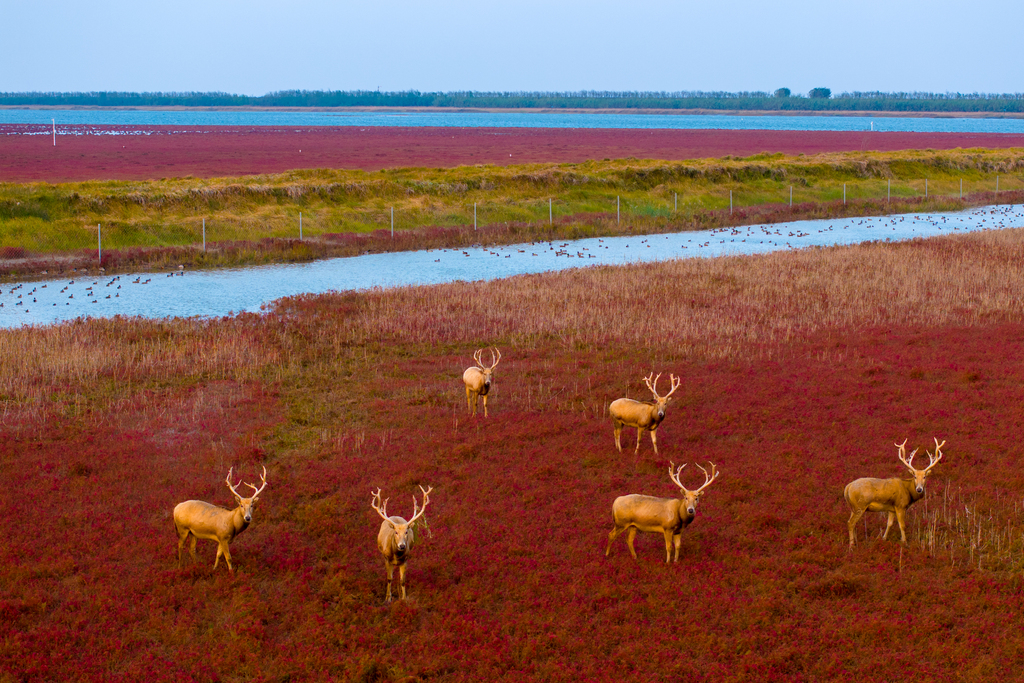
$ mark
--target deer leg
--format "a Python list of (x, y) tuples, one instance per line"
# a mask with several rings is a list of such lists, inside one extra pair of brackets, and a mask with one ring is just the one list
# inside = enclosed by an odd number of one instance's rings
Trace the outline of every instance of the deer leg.
[(681, 534), (675, 534), (673, 538), (674, 548), (675, 551), (674, 556), (674, 562), (678, 562), (680, 546), (681, 546)]
[(624, 527), (615, 526), (609, 534), (609, 538), (608, 543), (606, 547), (606, 558), (610, 552), (610, 548), (613, 542), (625, 529)]
[(655, 430), (651, 430), (650, 433), (651, 438), (654, 452), (656, 454), (658, 453), (657, 446), (656, 434)]
[(233, 568), (231, 561), (230, 553), (226, 542), (218, 541), (218, 549), (217, 556), (215, 560), (214, 570), (215, 570), (221, 556), (223, 555), (229, 571), (233, 573)]
[(663, 532), (664, 534), (665, 543), (666, 549), (666, 563), (670, 563), (672, 555), (671, 553), (673, 542), (673, 532), (671, 529), (667, 529)]
[(406, 564), (404, 563), (399, 566), (399, 573), (400, 583), (401, 599), (404, 600), (406, 599), (406, 587), (405, 583), (406, 573)]
[(473, 393), (469, 386), (466, 386), (466, 391), (468, 410), (474, 416), (476, 412), (476, 407), (474, 398)]
[(390, 603), (392, 600), (392, 582), (394, 570), (395, 566), (385, 560), (386, 569), (387, 573), (387, 586), (385, 603)]
[(178, 546), (177, 550), (178, 558), (178, 565), (180, 568), (182, 552), (185, 543), (188, 537), (190, 532), (187, 530), (184, 531), (176, 526), (176, 530), (178, 537)]
[(627, 536), (627, 544), (633, 559), (637, 559), (637, 555), (634, 546), (634, 540), (636, 536), (637, 532), (637, 528), (634, 526), (630, 526)]
[[(893, 524), (895, 517), (896, 516), (894, 512), (889, 512), (886, 527), (882, 537), (883, 540), (886, 540), (889, 532)], [(902, 533), (902, 520), (900, 526)]]
[(192, 533), (190, 540), (190, 556), (194, 564), (198, 561), (197, 558), (196, 553), (197, 537)]
[(638, 426), (637, 431), (637, 441), (636, 445), (635, 454), (638, 454), (641, 442), (643, 431), (644, 433), (644, 428)]
[[(905, 546), (907, 542), (905, 532), (905, 526), (904, 522), (905, 510), (897, 509), (895, 515), (899, 524), (901, 535), (901, 541)], [(893, 513), (890, 513), (890, 525), (891, 523), (891, 517)]]
[(488, 416), (487, 407), (488, 394), (484, 394), (482, 398), (483, 400), (483, 410), (485, 418)]
[(621, 422), (616, 421), (613, 423), (614, 429), (615, 442), (618, 452), (622, 453), (622, 446), (621, 448), (620, 438), (623, 426)]
[(854, 509), (848, 521), (849, 539), (849, 545), (851, 549), (854, 547), (856, 538), (856, 526), (863, 515), (865, 510), (861, 509)]

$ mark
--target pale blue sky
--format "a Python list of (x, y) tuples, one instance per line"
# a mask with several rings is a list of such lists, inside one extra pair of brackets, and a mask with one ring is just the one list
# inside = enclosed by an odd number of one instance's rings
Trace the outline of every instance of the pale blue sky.
[(1024, 53), (1018, 36), (1024, 21), (1023, 0), (933, 1), (728, 0), (536, 1), (289, 0), (182, 0), (175, 3), (116, 0), (31, 2), (0, 0), (0, 91), (219, 91), (255, 95), (284, 89), (453, 91), (458, 90), (771, 90), (785, 86), (800, 94), (820, 85), (836, 93), (855, 90), (1024, 93)]

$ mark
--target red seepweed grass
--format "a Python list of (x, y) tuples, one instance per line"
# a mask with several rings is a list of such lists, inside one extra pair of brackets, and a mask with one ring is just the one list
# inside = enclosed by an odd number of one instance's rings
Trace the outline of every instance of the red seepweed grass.
[[(89, 321), (0, 332), (2, 417), (0, 513), (8, 521), (0, 562), (0, 676), (7, 680), (623, 680), (988, 680), (1012, 677), (1021, 664), (1022, 485), (1020, 443), (1024, 337), (1022, 232), (1010, 230), (908, 242), (618, 268), (597, 268), (494, 282), (293, 298), (264, 314), (205, 321)], [(604, 557), (613, 499), (622, 493), (674, 494), (667, 462), (715, 462), (721, 472), (683, 537), (680, 564), (665, 566), (660, 536), (641, 534), (636, 562), (621, 545)], [(930, 447), (933, 435), (948, 441), (925, 498), (909, 510), (908, 547), (879, 540), (884, 520), (867, 514), (868, 540), (848, 553), (843, 485), (860, 476), (902, 476), (893, 441)], [(230, 504), (223, 478), (230, 466), (251, 477), (266, 462), (269, 482), (251, 528), (231, 546), (237, 574), (210, 571), (215, 547), (200, 542), (200, 563), (177, 569), (171, 509), (189, 497)], [(385, 572), (374, 542), (379, 521), (368, 504), (377, 485), (408, 506), (419, 483), (436, 487), (407, 580), (410, 600), (383, 607)], [(641, 377), (654, 369), (684, 378), (659, 432), (659, 456), (615, 453), (607, 403), (623, 395), (643, 399)], [(460, 376), (476, 348), (489, 344), (502, 348), (488, 419), (467, 417)]]

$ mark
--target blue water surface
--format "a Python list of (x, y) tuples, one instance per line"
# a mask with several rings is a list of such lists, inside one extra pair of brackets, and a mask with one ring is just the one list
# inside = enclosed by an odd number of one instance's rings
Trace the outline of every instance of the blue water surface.
[(754, 254), (789, 249), (850, 244), (868, 241), (893, 241), (973, 231), (1024, 227), (1024, 205), (998, 205), (945, 214), (900, 215), (793, 222), (670, 234), (531, 243), (488, 248), (448, 249), (377, 254), (304, 263), (208, 271), (101, 276), (97, 271), (46, 281), (0, 284), (0, 327), (49, 324), (81, 317), (143, 316), (151, 318), (225, 315), (245, 311), (257, 311), (277, 298), (299, 294), (464, 281), (482, 281), (518, 275), (583, 267), (657, 261), (682, 258)]
[(820, 131), (871, 131), (985, 133), (1009, 133), (1024, 134), (1024, 118), (881, 117), (842, 115), (816, 116), (782, 115), (716, 115), (504, 112), (467, 112), (445, 111), (417, 112), (290, 111), (251, 111), (76, 109), (70, 110), (12, 109), (0, 109), (0, 124), (40, 124), (116, 126), (285, 126), (314, 127), (327, 126), (553, 128), (774, 130)]

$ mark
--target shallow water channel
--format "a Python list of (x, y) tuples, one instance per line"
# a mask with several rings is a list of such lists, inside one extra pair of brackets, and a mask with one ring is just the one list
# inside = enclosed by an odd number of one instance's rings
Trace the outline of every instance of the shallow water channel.
[(258, 309), (277, 298), (298, 294), (489, 279), (599, 265), (615, 265), (682, 258), (763, 253), (780, 250), (859, 243), (876, 240), (893, 241), (970, 231), (1024, 227), (1024, 205), (998, 205), (945, 214), (901, 215), (783, 223), (670, 234), (531, 243), (487, 248), (449, 249), (376, 254), (306, 263), (179, 273), (140, 273), (105, 276), (94, 275), (0, 285), (0, 327), (47, 324), (83, 317), (141, 316), (155, 318), (178, 316), (218, 316)]

